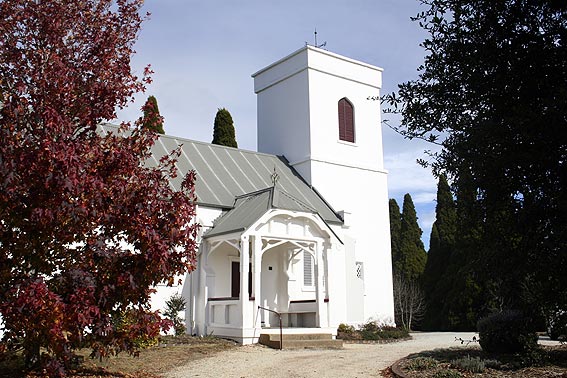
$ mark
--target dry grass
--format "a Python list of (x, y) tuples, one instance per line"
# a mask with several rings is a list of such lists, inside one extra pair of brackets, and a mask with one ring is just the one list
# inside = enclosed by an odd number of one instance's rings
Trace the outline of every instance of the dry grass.
[[(195, 360), (213, 355), (236, 346), (234, 342), (211, 337), (201, 338), (183, 336), (181, 337), (164, 337), (158, 346), (142, 350), (138, 357), (129, 356), (126, 352), (101, 361), (89, 359), (90, 350), (80, 350), (77, 354), (84, 357), (84, 362), (77, 371), (69, 372), (69, 377), (94, 378), (102, 377), (107, 378), (115, 377), (126, 378), (157, 378), (173, 368), (184, 365)], [(22, 373), (22, 366), (21, 359), (16, 357), (9, 359), (0, 360), (0, 377), (12, 378), (27, 377), (44, 377), (40, 372), (29, 375)]]

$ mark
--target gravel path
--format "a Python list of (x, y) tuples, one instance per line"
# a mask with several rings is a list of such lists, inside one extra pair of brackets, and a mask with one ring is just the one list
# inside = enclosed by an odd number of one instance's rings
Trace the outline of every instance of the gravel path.
[(171, 378), (200, 377), (205, 378), (229, 377), (246, 378), (262, 377), (275, 378), (293, 378), (297, 377), (306, 378), (336, 378), (379, 377), (381, 370), (391, 365), (397, 360), (410, 354), (425, 350), (431, 350), (436, 348), (463, 347), (455, 338), (471, 339), (474, 334), (470, 333), (437, 332), (435, 333), (412, 333), (412, 340), (386, 344), (346, 344), (343, 350), (275, 350), (259, 345), (242, 346), (230, 351), (220, 353), (212, 357), (191, 362), (190, 365), (179, 367), (169, 373), (166, 377)]

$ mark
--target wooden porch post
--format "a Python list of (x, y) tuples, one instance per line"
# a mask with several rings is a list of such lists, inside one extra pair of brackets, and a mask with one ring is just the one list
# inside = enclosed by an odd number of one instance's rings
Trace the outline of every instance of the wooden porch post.
[[(253, 309), (255, 310), (257, 307), (262, 305), (261, 300), (261, 269), (262, 247), (262, 241), (260, 235), (254, 235), (254, 242), (252, 251), (253, 261), (253, 278), (254, 276), (253, 284), (253, 295), (255, 299)], [(261, 326), (261, 319), (255, 319), (252, 321), (255, 321), (254, 326), (260, 328)], [(260, 314), (260, 318), (264, 315)]]
[(248, 236), (242, 236), (240, 242), (240, 299), (242, 315), (242, 328), (250, 327), (253, 321), (251, 308), (249, 297), (249, 273), (248, 275), (250, 262), (249, 253), (249, 240)]

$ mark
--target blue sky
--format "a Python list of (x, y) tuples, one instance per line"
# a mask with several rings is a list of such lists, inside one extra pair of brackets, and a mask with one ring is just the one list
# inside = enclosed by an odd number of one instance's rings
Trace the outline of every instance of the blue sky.
[[(151, 13), (150, 19), (144, 23), (136, 48), (137, 53), (132, 61), (135, 71), (141, 73), (145, 65), (152, 64), (154, 82), (126, 109), (119, 112), (119, 120), (134, 120), (140, 116), (140, 108), (148, 95), (156, 95), (161, 113), (165, 118), (164, 128), (168, 134), (207, 142), (212, 141), (212, 125), (217, 108), (226, 107), (231, 113), (235, 123), (237, 139), (240, 148), (256, 150), (256, 101), (251, 74), (309, 43), (314, 45), (314, 29), (318, 29), (318, 43), (326, 42), (326, 50), (384, 68), (382, 94), (397, 89), (397, 84), (417, 77), (417, 67), (423, 62), (424, 50), (418, 45), (426, 36), (423, 30), (409, 19), (423, 9), (418, 0), (288, 0), (284, 1), (256, 0), (146, 0), (144, 8)], [(396, 198), (401, 208), (404, 194), (409, 192), (414, 200), (426, 248), (434, 216), (436, 183), (430, 172), (416, 164), (416, 158), (423, 157), (423, 150), (433, 148), (423, 142), (406, 140), (383, 125), (385, 167), (389, 172), (389, 197)], [(396, 124), (397, 120), (387, 115), (391, 123)]]

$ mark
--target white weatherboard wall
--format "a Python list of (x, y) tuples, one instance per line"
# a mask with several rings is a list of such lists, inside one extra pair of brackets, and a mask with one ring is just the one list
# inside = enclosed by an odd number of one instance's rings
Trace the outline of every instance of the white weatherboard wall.
[[(345, 244), (347, 290), (363, 290), (363, 304), (351, 303), (346, 320), (351, 323), (360, 322), (373, 318), (393, 321), (393, 300), (387, 179), (387, 173), (384, 169), (379, 101), (370, 101), (368, 97), (378, 97), (380, 93), (382, 69), (310, 46), (301, 49), (253, 75), (258, 101), (258, 151), (285, 156), (308, 183), (314, 186), (335, 210), (351, 213), (341, 233), (355, 242)], [(338, 113), (338, 102), (343, 96), (347, 98), (354, 106), (355, 142), (351, 143), (339, 140)], [(363, 285), (359, 285), (348, 272), (355, 272), (356, 266), (349, 266), (354, 261), (364, 263)], [(363, 319), (356, 319), (357, 314), (363, 314)]]

